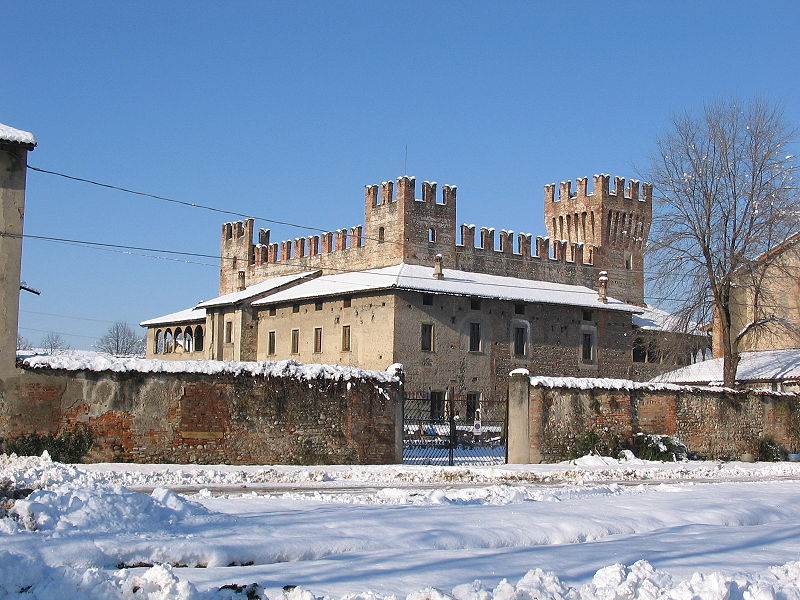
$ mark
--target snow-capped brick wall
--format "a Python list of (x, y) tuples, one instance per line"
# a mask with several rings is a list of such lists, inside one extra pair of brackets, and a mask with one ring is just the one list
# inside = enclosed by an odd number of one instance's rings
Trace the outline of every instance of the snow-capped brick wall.
[[(86, 462), (121, 462), (263, 464), (385, 464), (399, 462), (398, 434), (401, 416), (402, 383), (393, 373), (340, 369), (318, 365), (285, 365), (267, 370), (262, 362), (260, 372), (241, 368), (212, 369), (208, 372), (191, 372), (162, 369), (99, 370), (41, 365), (37, 367), (23, 364), (16, 388), (17, 400), (7, 394), (0, 406), (0, 437), (11, 438), (34, 432), (56, 434), (85, 424), (95, 436)], [(235, 368), (259, 363), (227, 363)]]
[[(774, 393), (763, 391), (737, 391), (720, 388), (644, 384), (618, 379), (512, 377), (509, 422), (510, 459), (514, 462), (553, 462), (573, 457), (589, 431), (629, 442), (636, 433), (673, 435), (678, 438), (692, 451), (706, 458), (738, 459), (742, 454), (749, 453), (757, 457), (760, 439), (771, 438), (791, 452), (800, 452), (800, 394)], [(512, 438), (514, 420), (528, 425), (517, 433), (517, 443)], [(518, 443), (520, 435), (528, 436), (527, 444)]]

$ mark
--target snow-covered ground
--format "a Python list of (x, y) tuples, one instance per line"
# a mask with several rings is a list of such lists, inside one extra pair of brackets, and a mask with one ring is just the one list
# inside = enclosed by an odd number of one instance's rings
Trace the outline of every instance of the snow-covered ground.
[(757, 600), (800, 599), (800, 463), (740, 463), (688, 462), (668, 464), (589, 457), (556, 465), (477, 467), (370, 466), (332, 467), (153, 465), (61, 465), (46, 458), (0, 457), (0, 536), (0, 598), (269, 598), (273, 600), (313, 600), (324, 596), (344, 599), (473, 600), (719, 598)]

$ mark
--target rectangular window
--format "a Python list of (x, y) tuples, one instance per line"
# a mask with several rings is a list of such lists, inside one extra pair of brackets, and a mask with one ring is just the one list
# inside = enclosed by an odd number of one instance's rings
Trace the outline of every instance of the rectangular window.
[(526, 347), (527, 329), (524, 327), (514, 327), (514, 336), (513, 340), (514, 346), (514, 354), (517, 356), (524, 356), (526, 353)]
[(351, 351), (350, 325), (346, 325), (342, 327), (342, 342), (341, 347), (342, 351)]
[(589, 310), (583, 310), (582, 313), (582, 320), (585, 321), (592, 321), (593, 319), (593, 311)]
[(227, 321), (226, 323), (225, 321), (224, 342), (227, 343), (232, 343), (232, 323), (231, 321)]
[(322, 352), (322, 332), (323, 332), (322, 328), (314, 328), (314, 353), (318, 353)]
[(480, 310), (481, 308), (481, 300), (479, 299), (471, 299), (470, 304), (471, 310)]
[(433, 305), (433, 295), (431, 294), (423, 294), (423, 305), (429, 306)]
[(515, 304), (515, 314), (520, 315), (524, 315), (525, 313), (525, 304)]
[(315, 301), (315, 311), (321, 311), (323, 307), (323, 303), (321, 301), (317, 301), (316, 303)]
[(476, 352), (481, 351), (481, 328), (480, 323), (470, 323), (469, 351)]
[(422, 351), (433, 352), (434, 350), (434, 328), (433, 324), (423, 323), (421, 326), (421, 347), (420, 345)]
[(441, 391), (430, 391), (430, 398), (431, 403), (430, 410), (430, 419), (436, 421), (443, 421), (445, 414), (445, 394)]
[(299, 354), (299, 329), (291, 329), (291, 347), (290, 352), (293, 354)]
[(268, 331), (267, 351), (268, 355), (274, 355), (276, 351), (276, 331)]
[(588, 363), (594, 362), (595, 358), (594, 335), (590, 333), (582, 333), (582, 354), (581, 354), (583, 362)]
[(299, 304), (293, 304), (292, 307), (292, 312), (295, 313), (299, 313), (300, 308)]
[(475, 420), (479, 410), (480, 404), (480, 393), (476, 392), (469, 392), (467, 395), (465, 420), (467, 424), (472, 424)]
[(351, 307), (351, 298), (349, 297), (345, 297), (343, 300), (343, 308), (347, 308)]
[(269, 308), (269, 313), (268, 311), (269, 316), (276, 316), (276, 307), (272, 306), (270, 307)]

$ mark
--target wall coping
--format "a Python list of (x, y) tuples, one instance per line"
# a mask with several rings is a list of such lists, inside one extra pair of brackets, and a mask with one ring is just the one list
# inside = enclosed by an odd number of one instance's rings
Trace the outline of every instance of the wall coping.
[(293, 360), (256, 362), (244, 361), (191, 360), (185, 361), (167, 361), (155, 359), (131, 358), (121, 358), (103, 355), (88, 357), (66, 353), (58, 355), (44, 355), (18, 356), (17, 366), (29, 370), (38, 369), (72, 371), (161, 373), (186, 373), (212, 375), (223, 374), (238, 376), (303, 379), (308, 380), (328, 379), (337, 381), (358, 380), (375, 380), (382, 383), (393, 383), (402, 381), (403, 366), (399, 364), (390, 365), (386, 371), (368, 370), (347, 366), (323, 364), (304, 364)]
[[(645, 383), (624, 379), (531, 376), (529, 380), (532, 387), (555, 389), (603, 390), (608, 391), (662, 391), (685, 392), (710, 392), (722, 394), (752, 394), (770, 396), (799, 397), (800, 393), (752, 389), (738, 390), (720, 386), (697, 386), (660, 383)], [(513, 372), (511, 374), (522, 374)]]

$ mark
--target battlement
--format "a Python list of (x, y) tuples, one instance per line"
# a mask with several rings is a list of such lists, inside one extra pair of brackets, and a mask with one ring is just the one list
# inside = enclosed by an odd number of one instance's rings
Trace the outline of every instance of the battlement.
[(412, 176), (401, 176), (395, 181), (385, 181), (380, 184), (369, 185), (365, 186), (365, 203), (367, 207), (385, 206), (398, 202), (419, 202), (444, 206), (455, 206), (457, 187), (450, 185), (442, 185), (441, 203), (436, 199), (438, 182), (422, 181), (422, 198), (416, 198), (416, 178)]
[(570, 242), (566, 240), (558, 240), (543, 236), (536, 236), (534, 246), (534, 239), (531, 233), (518, 233), (515, 237), (515, 232), (510, 230), (500, 230), (499, 246), (495, 245), (495, 228), (480, 227), (479, 247), (475, 245), (475, 239), (476, 226), (472, 224), (461, 224), (461, 243), (457, 245), (461, 254), (472, 252), (486, 252), (491, 256), (514, 255), (522, 259), (529, 259), (556, 262), (570, 262), (579, 265), (593, 266), (591, 253), (584, 254), (584, 244), (580, 242)]
[(648, 183), (641, 184), (641, 193), (640, 197), (640, 181), (633, 179), (629, 180), (626, 187), (626, 180), (622, 177), (614, 177), (614, 189), (610, 190), (611, 176), (607, 174), (598, 174), (593, 176), (593, 188), (591, 193), (588, 192), (588, 177), (578, 178), (575, 183), (576, 187), (574, 192), (572, 188), (572, 181), (562, 181), (559, 185), (557, 198), (555, 184), (544, 185), (544, 198), (546, 203), (574, 201), (607, 201), (612, 199), (621, 200), (637, 201), (647, 203), (652, 203), (652, 185)]
[(539, 236), (488, 227), (461, 224), (459, 244), (456, 220), (456, 186), (440, 185), (435, 181), (423, 181), (418, 191), (415, 177), (406, 176), (365, 187), (364, 224), (273, 242), (269, 228), (255, 230), (253, 219), (224, 224), (222, 228), (220, 293), (224, 294), (274, 276), (314, 269), (329, 272), (354, 271), (403, 263), (432, 265), (438, 255), (446, 268), (590, 286), (596, 286), (597, 269), (613, 269), (616, 274), (612, 289), (622, 289), (621, 296), (639, 302), (643, 293), (641, 280), (642, 251), (650, 226), (652, 187), (636, 181), (596, 174), (590, 194), (588, 178), (577, 179), (574, 191), (572, 182), (562, 182), (557, 199), (554, 184), (545, 186), (545, 219), (549, 235)]

